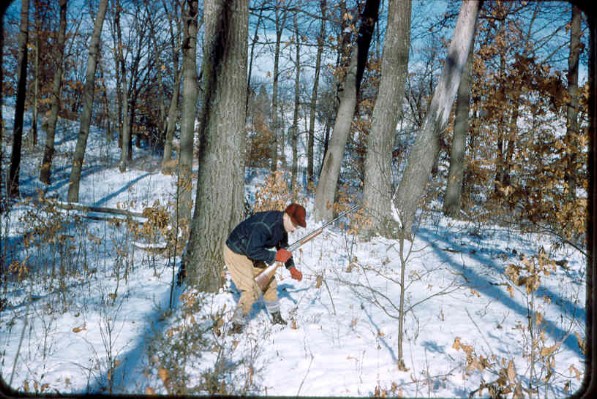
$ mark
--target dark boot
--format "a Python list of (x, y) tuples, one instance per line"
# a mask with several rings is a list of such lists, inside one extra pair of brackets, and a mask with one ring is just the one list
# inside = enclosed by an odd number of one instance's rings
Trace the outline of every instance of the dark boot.
[(241, 307), (237, 306), (233, 314), (233, 316), (231, 320), (232, 324), (229, 330), (229, 334), (238, 334), (242, 332), (243, 331), (247, 321)]
[(229, 331), (229, 334), (238, 334), (242, 333), (243, 329), (244, 329), (244, 325), (240, 323), (234, 322), (233, 322), (231, 327)]
[(272, 318), (272, 324), (288, 325), (287, 324), (287, 323), (282, 317), (280, 312), (278, 311), (279, 312), (274, 312), (271, 314)]

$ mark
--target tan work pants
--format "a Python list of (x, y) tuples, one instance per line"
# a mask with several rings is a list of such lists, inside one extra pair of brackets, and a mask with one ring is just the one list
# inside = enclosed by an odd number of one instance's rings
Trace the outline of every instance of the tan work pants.
[[(231, 275), (232, 280), (241, 293), (238, 304), (245, 316), (250, 312), (252, 306), (261, 294), (261, 290), (257, 285), (254, 278), (265, 269), (254, 267), (253, 261), (243, 255), (237, 254), (231, 250), (224, 243), (223, 253), (225, 262)], [(279, 310), (277, 291), (277, 284), (275, 276), (274, 276), (263, 293), (267, 308), (270, 313)]]

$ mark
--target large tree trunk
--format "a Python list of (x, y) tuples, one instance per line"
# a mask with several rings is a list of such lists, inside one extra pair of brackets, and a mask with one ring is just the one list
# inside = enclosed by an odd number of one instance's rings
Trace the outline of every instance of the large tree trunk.
[(93, 104), (95, 83), (95, 74), (100, 44), (101, 32), (108, 4), (108, 0), (100, 0), (98, 11), (90, 44), (89, 51), (83, 96), (83, 107), (80, 119), (80, 128), (73, 158), (72, 169), (69, 182), (68, 199), (69, 202), (78, 202), (80, 181), (90, 127), (93, 108)]
[(389, 4), (387, 28), (384, 44), (379, 91), (373, 112), (371, 130), (368, 137), (365, 165), (364, 194), (364, 201), (372, 221), (370, 233), (376, 232), (382, 235), (388, 235), (392, 224), (391, 205), (393, 188), (392, 175), (392, 154), (398, 121), (401, 115), (409, 57), (411, 17), (411, 0), (393, 1)]
[(465, 69), (462, 76), (457, 95), (454, 126), (454, 131), (450, 156), (450, 164), (445, 197), (443, 206), (443, 210), (446, 215), (455, 218), (460, 215), (462, 199), (462, 192), (464, 177), (464, 167), (466, 142), (466, 138), (468, 134), (471, 91), (471, 79), (473, 55), (473, 45), (472, 43)]
[(67, 20), (67, 0), (60, 0), (60, 25), (59, 29), (56, 49), (53, 57), (56, 63), (53, 80), (53, 84), (52, 93), (50, 99), (50, 112), (47, 123), (46, 139), (45, 143), (44, 154), (40, 171), (40, 181), (47, 185), (51, 184), (51, 171), (55, 146), (55, 133), (60, 105), (60, 98), (61, 94), (65, 44)]
[(186, 0), (187, 5), (183, 14), (185, 18), (183, 48), (183, 84), (181, 128), (179, 168), (178, 173), (178, 189), (177, 218), (184, 229), (190, 225), (192, 206), (192, 168), (197, 99), (198, 92), (197, 83), (197, 74), (196, 55), (198, 24), (198, 0)]
[(9, 195), (13, 198), (18, 197), (20, 193), (19, 182), (24, 118), (25, 104), (27, 84), (27, 64), (28, 60), (27, 53), (28, 31), (29, 0), (22, 0), (21, 9), (21, 16), (20, 31), (18, 39), (19, 50), (18, 55), (18, 79), (14, 123), (13, 134), (14, 138), (11, 156), (11, 161), (9, 179)]
[(432, 168), (440, 149), (439, 136), (447, 124), (450, 112), (468, 56), (473, 39), (477, 17), (481, 1), (471, 0), (462, 3), (459, 16), (439, 83), (435, 90), (422, 130), (417, 137), (410, 155), (395, 198), (395, 205), (400, 214), (404, 237), (410, 237), (418, 205), (425, 192)]
[(167, 115), (165, 131), (164, 151), (161, 170), (163, 174), (172, 174), (172, 167), (171, 163), (172, 157), (174, 132), (176, 127), (180, 88), (181, 69), (180, 71), (177, 66), (176, 69), (177, 70), (171, 99)]
[(319, 83), (321, 64), (323, 49), (326, 38), (326, 28), (327, 0), (320, 0), (320, 8), (322, 16), (319, 34), (317, 38), (317, 50), (311, 97), (309, 109), (309, 122), (308, 133), (307, 156), (307, 178), (309, 183), (312, 183), (314, 179), (314, 145), (316, 112)]
[(27, 89), (27, 76), (28, 54), (27, 46), (28, 40), (28, 24), (29, 4), (29, 0), (22, 0), (21, 9), (21, 15), (20, 32), (18, 38), (18, 58), (17, 65), (18, 69), (17, 78), (17, 90), (15, 112), (13, 131), (13, 143), (8, 185), (8, 192), (10, 197), (18, 197), (20, 192), (20, 167), (22, 146), (25, 104)]
[(200, 127), (199, 169), (196, 202), (191, 231), (184, 262), (190, 283), (202, 291), (215, 292), (223, 285), (223, 265), (222, 248), (229, 233), (241, 219), (243, 214), (245, 142), (245, 113), (238, 110), (245, 110), (247, 73), (248, 33), (248, 2), (244, 0), (206, 0), (204, 4), (205, 26), (205, 56), (203, 62), (203, 73), (205, 85)]
[(333, 131), (328, 150), (325, 156), (315, 198), (314, 218), (319, 221), (331, 219), (333, 215), (333, 205), (335, 201), (336, 190), (346, 143), (348, 138), (357, 103), (357, 96), (367, 60), (370, 42), (378, 17), (380, 0), (367, 0), (364, 10), (360, 18), (360, 27), (357, 42), (350, 59), (344, 82), (343, 89), (340, 94), (340, 102)]
[[(4, 165), (4, 124), (3, 111), (2, 111), (4, 102), (3, 99), (3, 93), (0, 89), (0, 214), (4, 213), (5, 209), (5, 199), (3, 187), (3, 177), (4, 173), (1, 166)], [(4, 41), (4, 28), (3, 30), (4, 13), (9, 4), (2, 3), (0, 6), (0, 49), (3, 49)], [(0, 87), (3, 87), (3, 68), (0, 67)], [(3, 66), (3, 51), (0, 51), (0, 66)], [(0, 260), (4, 265), (4, 258), (0, 254)], [(2, 250), (1, 244), (0, 246), (0, 250)]]
[(582, 17), (580, 9), (573, 5), (570, 29), (570, 51), (568, 61), (568, 72), (567, 76), (569, 101), (567, 107), (567, 128), (565, 140), (567, 148), (565, 178), (567, 185), (569, 199), (573, 200), (576, 198), (577, 180), (577, 172), (580, 168), (575, 155), (578, 151), (579, 141), (578, 137), (579, 133), (578, 113), (579, 101), (578, 76), (580, 52), (582, 48), (581, 41), (582, 30), (581, 29), (581, 23)]
[[(176, 74), (175, 80), (169, 107), (165, 130), (165, 134), (164, 153), (162, 163), (162, 173), (167, 174), (172, 173), (171, 159), (172, 157), (174, 132), (176, 127), (178, 107), (180, 91), (180, 82), (182, 74), (182, 69), (179, 68), (180, 34), (180, 29), (177, 30), (178, 36), (175, 32), (173, 20), (178, 20), (178, 18), (173, 18), (169, 12), (168, 14), (170, 34), (170, 39), (173, 53), (172, 54), (173, 70)], [(165, 12), (168, 12), (165, 0), (163, 0)]]

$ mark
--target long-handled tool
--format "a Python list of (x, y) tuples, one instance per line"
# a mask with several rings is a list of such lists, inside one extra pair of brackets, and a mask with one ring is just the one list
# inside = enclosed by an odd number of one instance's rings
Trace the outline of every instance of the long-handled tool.
[[(292, 252), (294, 251), (323, 232), (325, 228), (344, 216), (360, 208), (360, 205), (354, 205), (353, 207), (339, 214), (333, 219), (327, 222), (317, 229), (313, 231), (291, 244), (287, 249), (288, 251)], [(260, 274), (256, 276), (255, 281), (263, 292), (273, 277), (278, 267), (282, 266), (283, 262), (275, 262), (263, 270)]]

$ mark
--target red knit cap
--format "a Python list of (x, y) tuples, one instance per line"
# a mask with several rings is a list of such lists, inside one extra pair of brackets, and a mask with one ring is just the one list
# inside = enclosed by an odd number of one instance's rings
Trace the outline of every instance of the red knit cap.
[(306, 215), (306, 211), (304, 207), (296, 203), (292, 203), (286, 207), (285, 211), (289, 216), (294, 224), (302, 227), (306, 229), (306, 220), (305, 222)]

